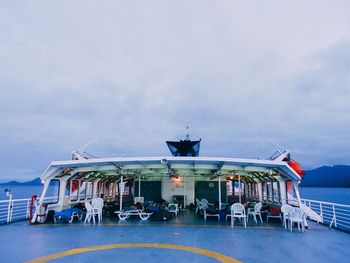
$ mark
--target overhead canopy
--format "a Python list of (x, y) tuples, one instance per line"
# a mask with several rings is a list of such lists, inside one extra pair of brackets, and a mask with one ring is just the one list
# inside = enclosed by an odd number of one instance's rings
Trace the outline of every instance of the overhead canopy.
[(55, 178), (74, 178), (88, 180), (92, 180), (99, 179), (105, 181), (117, 180), (122, 175), (131, 177), (135, 176), (156, 177), (169, 176), (169, 171), (172, 171), (181, 176), (196, 177), (207, 177), (214, 178), (218, 176), (229, 177), (239, 175), (248, 181), (256, 179), (263, 180), (272, 180), (277, 176), (283, 176), (295, 181), (300, 181), (300, 177), (285, 161), (250, 159), (213, 157), (172, 157), (133, 157), (111, 158), (101, 158), (78, 160), (56, 161), (51, 163), (41, 177), (42, 181)]

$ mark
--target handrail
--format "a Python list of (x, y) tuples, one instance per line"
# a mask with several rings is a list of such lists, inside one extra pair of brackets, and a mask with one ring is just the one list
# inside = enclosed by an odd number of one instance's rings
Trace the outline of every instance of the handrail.
[(350, 205), (341, 204), (337, 203), (322, 201), (318, 200), (306, 199), (301, 199), (304, 203), (305, 201), (308, 202), (312, 202), (326, 204), (331, 205), (335, 205), (341, 207), (345, 207), (350, 208)]
[(307, 206), (314, 210), (315, 212), (320, 214), (323, 218), (323, 224), (329, 225), (329, 229), (333, 227), (350, 232), (350, 205), (340, 204), (329, 202), (315, 200), (309, 199), (301, 199), (302, 203)]
[[(0, 224), (8, 224), (14, 221), (16, 221), (27, 220), (29, 217), (31, 198), (13, 199), (11, 198), (7, 200), (0, 200)], [(57, 197), (46, 197), (43, 202), (47, 202), (51, 200), (57, 200)]]

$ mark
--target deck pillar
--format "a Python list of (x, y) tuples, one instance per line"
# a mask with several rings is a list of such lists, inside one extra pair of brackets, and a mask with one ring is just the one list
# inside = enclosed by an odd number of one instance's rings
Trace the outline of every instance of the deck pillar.
[(239, 190), (239, 203), (241, 203), (241, 178), (239, 174), (238, 175)]
[(138, 179), (138, 195), (140, 201), (141, 193), (141, 177), (139, 174)]
[(219, 200), (218, 198), (219, 202), (219, 210), (221, 210), (221, 206), (222, 202), (221, 197), (221, 178), (222, 177), (218, 176), (218, 188)]
[(124, 187), (123, 180), (123, 176), (119, 177), (121, 178), (119, 185), (119, 189), (120, 203), (120, 207), (119, 211), (122, 211), (122, 206)]

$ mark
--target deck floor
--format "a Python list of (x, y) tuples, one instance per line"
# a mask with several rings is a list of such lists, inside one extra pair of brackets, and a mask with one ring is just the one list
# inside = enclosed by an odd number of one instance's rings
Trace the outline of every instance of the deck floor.
[[(239, 224), (231, 229), (229, 222), (221, 222), (211, 219), (205, 223), (203, 219), (196, 217), (192, 211), (186, 211), (173, 221), (161, 222), (142, 221), (136, 218), (121, 222), (114, 217), (110, 218), (105, 218), (103, 224), (94, 225), (81, 223), (45, 225), (30, 225), (26, 222), (21, 222), (0, 226), (0, 248), (1, 262), (24, 262), (46, 256), (54, 262), (143, 262), (219, 262), (238, 262), (348, 262), (350, 257), (350, 234), (328, 228), (324, 226), (309, 222), (309, 229), (304, 233), (295, 229), (292, 233), (282, 228), (280, 222), (256, 224), (251, 220), (246, 229)], [(55, 260), (52, 255), (59, 252), (63, 252)], [(93, 247), (87, 251), (86, 247)], [(65, 252), (74, 249), (74, 251)]]

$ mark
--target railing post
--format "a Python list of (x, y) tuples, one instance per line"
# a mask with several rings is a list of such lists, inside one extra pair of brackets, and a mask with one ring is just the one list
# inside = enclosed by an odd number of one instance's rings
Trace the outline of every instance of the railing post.
[(27, 204), (26, 217), (27, 220), (29, 218), (30, 210), (29, 212), (30, 208), (30, 201), (28, 198)]
[(323, 220), (323, 214), (322, 203), (321, 202), (319, 203), (320, 207), (320, 215), (322, 218)]
[(9, 197), (8, 210), (7, 219), (7, 223), (10, 223), (12, 218), (12, 206), (13, 208), (12, 201), (12, 194), (10, 194)]
[(331, 227), (334, 222), (334, 226), (337, 227), (336, 217), (334, 204), (332, 205), (333, 211), (333, 216), (329, 227)]

